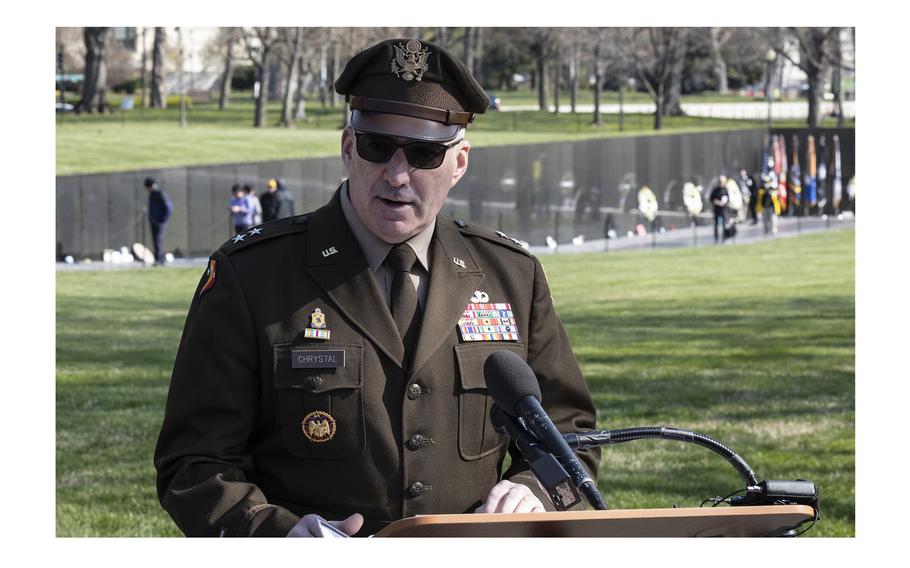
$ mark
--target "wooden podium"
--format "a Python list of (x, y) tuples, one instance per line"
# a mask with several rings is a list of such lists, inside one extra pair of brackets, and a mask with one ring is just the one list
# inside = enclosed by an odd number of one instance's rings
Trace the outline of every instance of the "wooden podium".
[(814, 509), (805, 505), (766, 506), (620, 510), (510, 514), (460, 514), (416, 516), (392, 522), (373, 536), (377, 537), (721, 537), (751, 537), (775, 535), (786, 531), (814, 518)]

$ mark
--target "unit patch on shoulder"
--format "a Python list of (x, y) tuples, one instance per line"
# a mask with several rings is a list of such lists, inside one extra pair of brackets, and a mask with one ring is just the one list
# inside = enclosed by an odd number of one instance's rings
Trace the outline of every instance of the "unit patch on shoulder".
[(216, 270), (217, 264), (215, 260), (210, 258), (208, 267), (204, 275), (208, 277), (200, 290), (199, 294), (200, 298), (202, 294), (208, 290), (214, 287), (215, 283), (216, 274)]

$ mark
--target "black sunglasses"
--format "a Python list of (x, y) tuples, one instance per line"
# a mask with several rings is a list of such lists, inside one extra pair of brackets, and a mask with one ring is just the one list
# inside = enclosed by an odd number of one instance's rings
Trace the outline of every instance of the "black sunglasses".
[(357, 153), (365, 160), (376, 163), (387, 163), (400, 147), (403, 151), (408, 163), (413, 167), (419, 169), (435, 169), (441, 165), (447, 150), (462, 141), (462, 138), (446, 143), (441, 143), (422, 141), (411, 141), (403, 143), (396, 142), (392, 137), (355, 131)]

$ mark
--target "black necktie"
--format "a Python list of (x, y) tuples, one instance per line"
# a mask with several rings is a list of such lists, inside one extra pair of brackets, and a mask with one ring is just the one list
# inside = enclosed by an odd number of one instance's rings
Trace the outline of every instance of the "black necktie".
[(410, 277), (410, 272), (417, 259), (416, 254), (410, 246), (404, 243), (400, 243), (392, 248), (386, 257), (394, 273), (390, 301), (390, 309), (404, 345), (406, 365), (409, 365), (418, 338), (421, 318), (416, 290)]

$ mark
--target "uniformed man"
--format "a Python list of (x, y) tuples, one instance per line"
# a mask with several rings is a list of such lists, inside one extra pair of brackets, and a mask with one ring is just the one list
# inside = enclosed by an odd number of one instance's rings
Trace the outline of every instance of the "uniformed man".
[[(341, 154), (348, 176), (328, 204), (312, 213), (267, 223), (235, 236), (214, 253), (194, 295), (179, 348), (155, 457), (160, 501), (186, 535), (319, 536), (325, 519), (347, 534), (372, 534), (390, 521), (419, 514), (540, 511), (553, 508), (517, 449), (492, 427), (483, 371), (484, 360), (496, 350), (509, 349), (525, 358), (539, 379), (544, 407), (562, 432), (593, 429), (596, 411), (554, 307), (544, 272), (538, 260), (507, 236), (469, 222), (438, 215), (449, 192), (467, 170), (470, 147), (464, 129), (487, 108), (487, 95), (466, 68), (445, 50), (425, 41), (397, 39), (381, 42), (352, 57), (334, 86), (347, 97), (351, 112), (341, 138)], [(591, 449), (577, 454), (596, 479), (599, 453)], [(502, 471), (507, 450), (511, 453), (511, 467)]]

